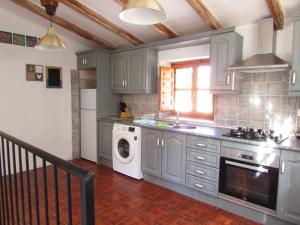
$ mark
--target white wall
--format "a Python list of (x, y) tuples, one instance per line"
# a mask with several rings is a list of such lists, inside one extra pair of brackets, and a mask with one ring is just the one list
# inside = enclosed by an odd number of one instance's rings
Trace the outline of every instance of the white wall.
[[(292, 54), (293, 32), (293, 23), (289, 18), (285, 18), (285, 22), (284, 29), (277, 31), (275, 31), (276, 39), (276, 45), (275, 54), (281, 58), (291, 62)], [(257, 39), (258, 25), (256, 24), (246, 24), (248, 25), (237, 26), (236, 29), (237, 33), (241, 34), (243, 37), (243, 59), (247, 58), (257, 53), (257, 43), (259, 40)]]
[[(76, 69), (76, 56), (73, 52), (89, 48), (81, 43), (80, 39), (75, 35), (62, 31), (59, 27), (57, 30), (60, 35), (68, 45), (69, 49), (61, 51), (40, 51), (33, 48), (4, 44), (0, 43), (0, 130), (1, 130), (21, 139), (64, 159), (70, 160), (72, 157), (71, 100), (70, 69)], [(46, 31), (48, 23), (45, 19), (42, 23), (46, 26), (37, 25), (42, 19), (8, 1), (2, 1), (0, 8), (0, 30), (36, 36), (42, 36)], [(57, 66), (62, 67), (63, 79), (63, 89), (47, 89), (45, 81), (41, 82), (29, 82), (25, 80), (25, 64), (35, 64), (44, 65), (44, 79), (45, 77), (45, 66)]]
[(207, 58), (209, 58), (210, 54), (210, 48), (209, 44), (204, 44), (206, 45), (200, 45), (187, 47), (174, 49), (159, 51), (158, 54), (158, 61), (160, 66), (168, 66), (170, 62), (186, 61), (191, 60)]

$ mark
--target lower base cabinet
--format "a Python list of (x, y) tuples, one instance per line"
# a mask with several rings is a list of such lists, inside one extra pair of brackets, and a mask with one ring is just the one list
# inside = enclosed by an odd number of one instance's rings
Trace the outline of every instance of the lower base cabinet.
[(185, 184), (185, 177), (186, 155), (186, 135), (173, 132), (166, 132), (158, 130), (152, 129), (142, 128), (142, 166), (143, 172), (154, 176), (161, 177), (166, 180), (181, 184)]
[(98, 161), (100, 161), (102, 159), (112, 161), (112, 137), (113, 123), (99, 121), (98, 124)]
[(300, 152), (295, 152), (283, 150), (281, 152), (281, 166), (280, 170), (278, 192), (277, 205), (277, 209), (276, 213), (277, 217), (295, 224), (300, 224), (300, 164)]

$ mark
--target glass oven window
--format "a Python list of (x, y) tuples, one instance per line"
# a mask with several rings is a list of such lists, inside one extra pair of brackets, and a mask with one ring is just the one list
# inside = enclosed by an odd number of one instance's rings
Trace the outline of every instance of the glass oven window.
[(276, 208), (277, 191), (278, 175), (278, 169), (270, 167), (261, 166), (259, 165), (226, 158), (222, 157), (221, 160), (220, 192), (237, 198), (275, 210)]

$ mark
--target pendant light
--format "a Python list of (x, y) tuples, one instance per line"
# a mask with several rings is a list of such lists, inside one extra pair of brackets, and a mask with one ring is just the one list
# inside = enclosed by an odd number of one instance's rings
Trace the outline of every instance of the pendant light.
[(120, 19), (128, 23), (139, 25), (150, 25), (159, 23), (166, 19), (167, 17), (165, 12), (161, 5), (155, 0), (129, 0), (122, 10), (119, 15)]
[(51, 16), (50, 17), (50, 25), (46, 34), (46, 35), (41, 38), (38, 42), (35, 47), (36, 49), (45, 50), (54, 50), (65, 49), (66, 47), (66, 45), (63, 40), (62, 40), (57, 36), (54, 28), (52, 24), (52, 16), (54, 16), (55, 15), (58, 4), (58, 1), (56, 0), (41, 0), (42, 6), (44, 6), (46, 10), (47, 15)]
[(57, 50), (66, 48), (66, 45), (63, 40), (62, 40), (57, 36), (53, 26), (52, 23), (51, 24), (49, 27), (46, 35), (40, 39), (35, 47), (36, 49), (43, 50)]

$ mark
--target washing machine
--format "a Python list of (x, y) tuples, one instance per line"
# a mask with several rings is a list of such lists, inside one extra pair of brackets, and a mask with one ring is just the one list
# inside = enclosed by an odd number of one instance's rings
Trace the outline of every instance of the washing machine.
[(128, 176), (132, 177), (136, 179), (142, 179), (143, 175), (141, 167), (141, 128), (139, 127), (132, 126), (115, 123), (113, 129), (113, 141), (112, 145), (113, 157), (113, 170), (114, 170)]

